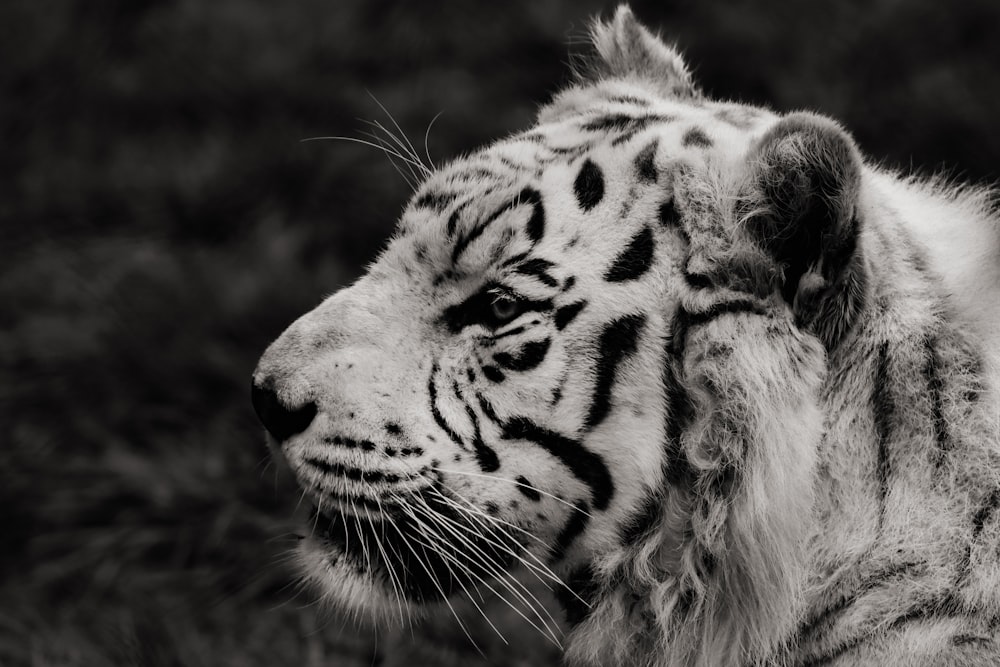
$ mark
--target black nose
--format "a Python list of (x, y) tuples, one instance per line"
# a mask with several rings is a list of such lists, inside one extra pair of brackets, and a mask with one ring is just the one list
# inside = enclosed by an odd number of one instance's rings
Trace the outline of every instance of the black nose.
[(270, 434), (278, 440), (283, 441), (305, 430), (314, 418), (317, 411), (317, 405), (312, 401), (292, 410), (282, 404), (273, 388), (266, 382), (264, 387), (252, 382), (251, 393), (252, 403), (259, 419)]

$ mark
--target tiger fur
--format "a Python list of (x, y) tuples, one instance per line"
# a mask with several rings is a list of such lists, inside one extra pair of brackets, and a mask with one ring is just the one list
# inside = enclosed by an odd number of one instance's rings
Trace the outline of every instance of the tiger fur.
[(620, 8), (610, 22), (594, 24), (595, 56), (573, 84), (539, 112), (537, 125), (433, 172), (413, 197), (386, 249), (363, 277), (293, 323), (265, 352), (253, 376), (253, 405), (317, 512), (299, 553), (304, 573), (335, 604), (376, 617), (448, 607), (448, 599), (485, 589), (530, 602), (511, 571), (557, 579), (568, 623), (566, 659), (574, 665), (1000, 665), (1000, 362), (1000, 234), (988, 193), (908, 179), (866, 163), (849, 134), (832, 120), (810, 113), (779, 114), (747, 105), (710, 100), (697, 89), (681, 57)]

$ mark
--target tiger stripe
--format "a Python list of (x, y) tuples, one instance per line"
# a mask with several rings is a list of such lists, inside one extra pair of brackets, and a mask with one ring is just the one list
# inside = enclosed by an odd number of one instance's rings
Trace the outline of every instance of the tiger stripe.
[(591, 405), (584, 423), (585, 429), (591, 430), (601, 423), (610, 413), (612, 389), (619, 364), (633, 354), (637, 350), (639, 336), (646, 319), (644, 315), (632, 314), (615, 320), (605, 325), (599, 337), (598, 346), (598, 359), (596, 365), (597, 375)]
[(873, 391), (871, 400), (876, 434), (876, 470), (879, 531), (884, 524), (891, 481), (890, 477), (892, 472), (890, 444), (892, 436), (892, 423), (895, 411), (895, 403), (891, 391), (889, 381), (889, 342), (882, 342), (878, 349), (873, 382)]
[(653, 263), (655, 243), (651, 229), (647, 226), (637, 233), (626, 248), (617, 256), (604, 275), (604, 280), (608, 282), (625, 282), (638, 279), (648, 272)]
[(591, 488), (593, 506), (602, 511), (607, 508), (614, 493), (614, 483), (608, 467), (601, 456), (588, 450), (578, 441), (542, 427), (523, 417), (515, 417), (502, 424), (502, 437), (506, 440), (521, 440), (534, 443), (549, 453), (565, 465), (575, 477)]
[(574, 182), (574, 191), (579, 207), (585, 211), (589, 211), (598, 205), (603, 198), (605, 189), (603, 173), (599, 167), (591, 160), (587, 159), (583, 163)]
[(556, 537), (550, 551), (549, 562), (558, 562), (563, 560), (576, 539), (584, 532), (589, 520), (589, 507), (586, 502), (582, 501), (572, 506), (572, 510), (563, 527)]

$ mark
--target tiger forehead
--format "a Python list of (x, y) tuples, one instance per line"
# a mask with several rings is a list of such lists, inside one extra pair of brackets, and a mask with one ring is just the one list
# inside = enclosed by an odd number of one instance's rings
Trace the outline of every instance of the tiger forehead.
[[(546, 235), (546, 209), (555, 205), (548, 198), (554, 185), (547, 176), (555, 172), (576, 173), (575, 178), (557, 180), (564, 188), (576, 190), (577, 204), (587, 214), (595, 197), (594, 182), (604, 189), (625, 182), (633, 192), (642, 187), (660, 188), (667, 197), (675, 186), (685, 188), (693, 183), (690, 174), (725, 170), (725, 165), (738, 164), (755, 138), (763, 134), (777, 117), (765, 110), (738, 104), (701, 102), (687, 103), (646, 97), (613, 88), (589, 92), (584, 101), (559, 99), (541, 112), (539, 125), (453, 163), (433, 174), (411, 201), (401, 224), (402, 233), (418, 232), (414, 248), (420, 262), (435, 268), (435, 283), (459, 277), (468, 254), (479, 258), (465, 267), (476, 272), (532, 249)], [(473, 244), (488, 248), (477, 253), (469, 252)]]
[(654, 139), (657, 143), (656, 157), (667, 160), (690, 161), (722, 160), (742, 155), (751, 141), (762, 134), (778, 117), (766, 110), (739, 104), (699, 102), (695, 104), (649, 98), (613, 87), (587, 90), (585, 105), (558, 99), (540, 112), (538, 126), (492, 145), (468, 158), (453, 163), (430, 178), (411, 202), (411, 210), (429, 209), (439, 215), (445, 213), (457, 202), (486, 198), (515, 182), (531, 179), (538, 181), (546, 170), (555, 165), (585, 158), (616, 163), (634, 157)]
[(561, 133), (567, 135), (593, 133), (602, 136), (614, 146), (621, 144), (650, 128), (665, 142), (681, 148), (710, 149), (722, 152), (741, 145), (754, 135), (758, 135), (778, 117), (768, 110), (739, 103), (718, 102), (701, 99), (665, 99), (650, 95), (649, 90), (615, 81), (571, 88), (561, 93), (539, 113), (539, 128), (528, 133), (550, 130), (552, 134)]

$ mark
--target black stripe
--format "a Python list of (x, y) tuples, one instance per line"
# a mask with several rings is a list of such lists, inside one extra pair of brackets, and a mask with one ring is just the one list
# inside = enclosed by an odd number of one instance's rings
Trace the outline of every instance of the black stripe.
[(437, 213), (441, 213), (457, 199), (457, 194), (453, 192), (442, 192), (431, 190), (423, 194), (416, 199), (412, 205), (416, 208), (429, 208)]
[(654, 254), (655, 243), (652, 231), (649, 227), (644, 227), (632, 240), (627, 247), (615, 260), (604, 276), (606, 282), (622, 282), (637, 279), (646, 273), (652, 265)]
[(648, 107), (651, 103), (646, 99), (628, 95), (614, 95), (607, 98), (607, 101), (615, 103), (635, 105), (635, 106)]
[(472, 442), (477, 462), (484, 473), (495, 472), (499, 467), (499, 461), (497, 455), (493, 449), (486, 445), (482, 439), (478, 417), (472, 407), (463, 401), (466, 412), (473, 425), (474, 432)]
[(526, 330), (526, 326), (520, 325), (512, 328), (507, 329), (500, 333), (493, 334), (486, 344), (491, 345), (495, 343), (495, 341), (512, 336), (518, 335), (522, 333)]
[(686, 243), (691, 243), (687, 232), (683, 228), (681, 220), (681, 215), (676, 207), (675, 200), (672, 198), (660, 204), (658, 216), (661, 225), (665, 228), (674, 229), (680, 231)]
[(505, 379), (505, 374), (494, 366), (488, 365), (482, 367), (482, 371), (485, 377), (495, 383), (502, 383)]
[(509, 440), (526, 440), (539, 445), (566, 466), (579, 479), (590, 487), (594, 506), (601, 510), (606, 509), (614, 492), (614, 486), (610, 472), (601, 456), (584, 448), (580, 442), (544, 428), (523, 417), (515, 417), (502, 426), (503, 438)]
[(592, 611), (592, 607), (597, 597), (600, 587), (597, 580), (596, 573), (592, 565), (588, 563), (571, 571), (565, 581), (565, 587), (557, 587), (555, 591), (557, 600), (563, 608), (565, 613), (567, 622), (572, 626), (577, 625), (586, 619)]
[(620, 114), (609, 114), (592, 119), (582, 125), (582, 130), (596, 132), (619, 132), (628, 131), (635, 132), (645, 128), (654, 123), (671, 123), (677, 118), (664, 114), (647, 114), (636, 116)]
[(640, 509), (629, 517), (619, 528), (619, 541), (624, 546), (635, 545), (652, 532), (657, 525), (661, 516), (663, 505), (663, 499), (659, 493), (651, 492), (646, 495), (641, 504)]
[(556, 147), (554, 146), (548, 147), (548, 150), (555, 155), (563, 158), (568, 161), (576, 158), (588, 152), (593, 148), (593, 144), (588, 142), (583, 143), (570, 146)]
[(522, 252), (514, 255), (502, 262), (501, 267), (506, 267), (515, 264), (517, 264), (528, 258), (531, 252)]
[(871, 638), (867, 633), (854, 637), (835, 646), (822, 654), (815, 656), (797, 664), (797, 667), (821, 667), (828, 664), (834, 660), (843, 656), (843, 655), (856, 648), (864, 641)]
[(375, 470), (366, 470), (341, 464), (336, 462), (330, 462), (310, 457), (304, 459), (304, 462), (326, 474), (349, 479), (355, 481), (360, 481), (370, 483), (381, 483), (394, 484), (404, 479), (413, 479), (412, 475), (403, 475)]
[(516, 355), (504, 352), (498, 353), (493, 356), (493, 360), (500, 366), (507, 369), (519, 372), (533, 369), (543, 362), (550, 346), (550, 338), (539, 341), (531, 341), (522, 346)]
[(994, 489), (990, 495), (985, 500), (983, 504), (977, 511), (973, 517), (973, 531), (972, 533), (973, 539), (977, 539), (982, 532), (986, 523), (994, 514), (1000, 506), (1000, 489)]
[(645, 128), (637, 127), (636, 128), (630, 129), (614, 137), (611, 142), (611, 146), (617, 147), (630, 141), (641, 132)]
[(812, 615), (801, 624), (797, 632), (799, 640), (807, 639), (809, 635), (822, 634), (836, 622), (837, 618), (848, 610), (863, 597), (879, 589), (883, 589), (893, 581), (912, 574), (921, 574), (926, 565), (925, 561), (890, 563), (864, 578), (852, 591), (843, 593), (833, 602), (823, 610)]
[(588, 516), (589, 506), (584, 500), (574, 504), (574, 509), (570, 514), (565, 525), (556, 538), (550, 554), (550, 562), (555, 563), (563, 559), (567, 551), (575, 540), (585, 529), (589, 520)]
[(558, 330), (563, 330), (568, 324), (572, 322), (587, 304), (587, 300), (583, 300), (560, 307), (556, 309), (554, 320), (556, 326)]
[(455, 233), (460, 216), (464, 208), (463, 206), (460, 206), (454, 210), (449, 217), (447, 222), (446, 231), (448, 238), (452, 237)]
[(515, 208), (517, 202), (513, 201), (501, 206), (482, 222), (475, 226), (468, 232), (459, 236), (458, 240), (453, 248), (451, 259), (452, 266), (456, 263), (458, 259), (467, 247), (476, 239), (483, 234), (485, 230), (503, 214)]
[(477, 392), (476, 397), (483, 414), (495, 424), (502, 428), (503, 426), (500, 420), (492, 406), (486, 398), (481, 394)]
[(926, 363), (924, 367), (924, 375), (930, 396), (933, 426), (937, 445), (937, 457), (935, 463), (939, 467), (943, 464), (952, 447), (952, 443), (946, 421), (943, 415), (942, 393), (943, 385), (940, 373), (940, 359), (937, 349), (937, 340), (930, 337), (925, 343)]
[[(681, 442), (682, 434), (693, 413), (693, 408), (690, 398), (679, 380), (677, 367), (681, 363), (668, 351), (664, 366), (664, 383), (667, 406), (667, 422), (665, 432), (666, 462), (665, 460), (666, 480), (670, 485), (678, 485), (691, 477), (692, 472)], [(673, 340), (669, 340), (668, 347), (673, 347)]]
[[(346, 506), (358, 505), (378, 515), (392, 515), (398, 510), (400, 503), (386, 499), (373, 499), (358, 495), (344, 496), (332, 490), (327, 488), (321, 483), (312, 483), (311, 488), (318, 493), (324, 500), (334, 500), (339, 502)], [(317, 512), (314, 508), (313, 513)]]
[(955, 611), (963, 605), (950, 594), (947, 594), (918, 603), (879, 630), (871, 628), (838, 644), (817, 656), (810, 658), (802, 663), (803, 667), (816, 667), (830, 662), (842, 656), (865, 642), (890, 631), (897, 630), (908, 623), (924, 621), (942, 621), (952, 619), (966, 619)]
[(521, 274), (535, 276), (546, 285), (550, 287), (556, 287), (559, 283), (548, 273), (548, 269), (554, 268), (555, 264), (549, 261), (539, 258), (533, 258), (522, 263), (515, 268), (515, 271)]
[(697, 289), (709, 289), (714, 287), (714, 280), (707, 274), (696, 272), (690, 272), (685, 268), (683, 275), (686, 283), (691, 287)]
[(428, 383), (428, 391), (432, 416), (437, 424), (448, 436), (455, 444), (459, 445), (463, 450), (467, 448), (462, 438), (448, 425), (436, 404), (437, 398), (437, 391), (434, 380), (439, 370), (438, 363), (434, 361)]
[(958, 634), (952, 637), (951, 640), (952, 645), (959, 646), (970, 644), (991, 644), (994, 639), (984, 636), (964, 633), (962, 634)]
[(327, 436), (323, 437), (323, 442), (326, 444), (340, 445), (352, 448), (359, 448), (365, 451), (373, 451), (377, 448), (374, 443), (368, 440), (354, 440), (345, 436), (337, 435), (335, 436)]
[(691, 147), (708, 148), (712, 146), (713, 142), (705, 132), (701, 128), (693, 127), (686, 131), (682, 138), (682, 145), (685, 147)]
[(658, 140), (655, 139), (642, 149), (635, 159), (635, 166), (638, 178), (642, 182), (649, 184), (657, 182), (658, 176), (658, 171), (655, 162), (655, 158), (658, 147)]
[[(671, 323), (671, 327), (667, 341), (666, 347), (669, 356), (672, 356), (680, 364), (682, 360), (685, 352), (688, 331), (690, 327), (690, 315), (687, 310), (681, 307), (675, 313)], [(675, 379), (679, 377), (675, 375)]]
[(884, 341), (879, 348), (875, 370), (873, 391), (871, 400), (877, 440), (877, 458), (876, 467), (878, 486), (879, 526), (880, 530), (884, 523), (891, 471), (889, 443), (892, 435), (892, 426), (895, 409), (894, 400), (889, 387), (889, 343)]
[(690, 327), (704, 324), (722, 315), (741, 313), (761, 315), (769, 314), (764, 306), (758, 302), (747, 299), (735, 299), (730, 301), (718, 302), (701, 312), (687, 312), (687, 326)]
[(592, 402), (585, 423), (586, 429), (591, 430), (606, 418), (611, 409), (611, 394), (618, 366), (624, 360), (636, 351), (639, 335), (645, 323), (645, 316), (637, 314), (623, 317), (606, 325), (602, 332), (598, 343), (599, 357), (596, 368), (597, 375)]
[(515, 480), (518, 491), (531, 500), (540, 502), (541, 496), (538, 490), (523, 476), (518, 476)]
[(520, 198), (522, 203), (529, 203), (533, 206), (533, 211), (526, 226), (526, 230), (529, 238), (534, 244), (540, 241), (544, 234), (545, 228), (545, 216), (541, 193), (533, 188), (525, 188), (521, 193)]
[(609, 114), (607, 115), (598, 117), (588, 121), (582, 125), (582, 129), (586, 131), (610, 132), (618, 132), (626, 130), (641, 122), (637, 116), (633, 116), (626, 114)]
[(602, 199), (604, 195), (604, 177), (599, 167), (591, 159), (586, 159), (583, 164), (574, 182), (574, 192), (579, 205), (585, 212), (594, 208)]
[(535, 243), (541, 238), (544, 232), (544, 214), (541, 201), (541, 194), (532, 188), (524, 188), (516, 198), (500, 207), (466, 234), (460, 236), (453, 249), (451, 260), (452, 264), (456, 263), (458, 259), (471, 242), (476, 239), (494, 222), (504, 214), (520, 206), (530, 204), (533, 208), (533, 212), (526, 226), (526, 230), (530, 239)]

